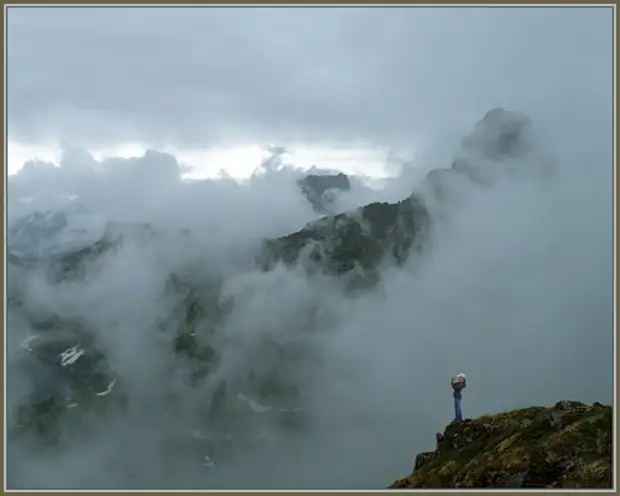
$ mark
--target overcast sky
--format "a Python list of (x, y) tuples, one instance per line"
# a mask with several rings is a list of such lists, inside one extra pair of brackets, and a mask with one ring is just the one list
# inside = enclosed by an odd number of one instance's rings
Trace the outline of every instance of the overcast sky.
[(279, 144), (329, 142), (338, 146), (363, 141), (373, 145), (413, 146), (433, 136), (466, 131), (492, 106), (515, 108), (536, 117), (536, 113), (572, 115), (611, 107), (612, 12), (610, 8), (67, 8), (12, 8), (8, 12), (8, 128), (11, 141), (31, 144), (59, 140), (82, 146), (109, 147), (124, 142), (143, 142), (152, 146), (205, 147), (224, 144), (273, 143)]
[[(130, 415), (115, 416), (112, 409), (79, 421), (96, 426), (85, 436), (63, 436), (65, 450), (50, 452), (13, 444), (8, 472), (11, 487), (206, 486), (380, 488), (409, 473), (414, 455), (434, 447), (435, 435), (453, 416), (448, 376), (461, 370), (469, 375), (464, 401), (467, 417), (567, 399), (612, 403), (612, 43), (612, 9), (352, 8), (40, 9), (12, 8), (8, 16), (9, 138), (24, 159), (32, 149), (58, 141), (71, 145), (55, 167), (34, 161), (9, 178), (9, 215), (16, 219), (33, 210), (64, 209), (70, 218), (64, 242), (99, 240), (105, 221), (146, 222), (157, 228), (190, 228), (192, 236), (155, 236), (153, 242), (131, 241), (131, 235), (81, 279), (57, 285), (37, 272), (13, 283), (27, 304), (18, 308), (88, 324), (136, 406)], [(241, 182), (225, 179), (198, 182), (180, 181), (185, 159), (201, 161), (199, 150), (243, 145), (235, 160), (258, 161), (266, 142), (310, 151), (327, 141), (350, 162), (361, 163), (379, 149), (402, 148), (423, 154), (418, 167), (401, 168), (380, 192), (368, 189), (356, 179), (350, 192), (336, 197), (334, 209), (345, 212), (377, 200), (394, 202), (416, 192), (425, 166), (449, 167), (455, 157), (499, 181), (486, 189), (470, 181), (448, 181), (446, 200), (428, 203), (433, 229), (422, 251), (397, 270), (387, 265), (376, 288), (348, 297), (337, 279), (307, 274), (301, 267), (263, 272), (241, 262), (262, 239), (294, 232), (318, 217), (295, 183), (303, 172), (271, 166)], [(195, 471), (173, 450), (181, 428), (205, 425), (204, 403), (215, 395), (220, 379), (232, 381), (230, 401), (236, 409), (236, 391), (261, 399), (250, 380), (255, 369), (279, 372), (298, 388), (309, 430), (297, 439), (273, 427), (273, 443), (246, 454), (244, 446), (208, 478), (202, 465)], [(173, 366), (170, 343), (176, 324), (170, 313), (184, 295), (172, 295), (167, 280), (173, 273), (189, 274), (200, 289), (223, 280), (216, 302), (235, 301), (221, 328), (221, 360), (215, 373), (190, 396), (179, 379), (191, 362)], [(494, 126), (480, 128), (466, 151), (457, 146), (492, 106), (518, 110), (532, 118), (532, 141), (523, 141), (524, 159), (493, 162)], [(11, 314), (10, 346), (37, 332)], [(272, 341), (295, 357), (288, 366), (258, 345)], [(174, 154), (150, 152), (136, 159), (118, 158), (140, 143)], [(15, 412), (24, 393), (14, 373), (8, 412)], [(196, 325), (208, 345), (220, 346), (219, 335), (204, 331)], [(165, 322), (172, 332), (152, 334), (154, 322)], [(170, 398), (176, 399), (173, 421), (166, 417)], [(234, 415), (228, 427), (247, 426)], [(553, 166), (541, 182), (541, 164)]]

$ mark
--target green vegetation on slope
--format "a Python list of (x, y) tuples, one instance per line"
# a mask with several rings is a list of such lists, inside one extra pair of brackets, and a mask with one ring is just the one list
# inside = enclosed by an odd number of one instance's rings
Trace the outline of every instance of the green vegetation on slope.
[(576, 402), (562, 401), (551, 407), (533, 407), (451, 423), (442, 434), (437, 435), (438, 444), (436, 451), (419, 454), (416, 458), (413, 474), (392, 484), (391, 488), (612, 488), (612, 436), (613, 412), (611, 407), (596, 403), (591, 406)]

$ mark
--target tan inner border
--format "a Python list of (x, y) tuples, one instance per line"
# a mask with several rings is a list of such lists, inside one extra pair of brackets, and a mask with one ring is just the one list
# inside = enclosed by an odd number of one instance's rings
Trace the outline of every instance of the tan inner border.
[[(276, 0), (270, 0), (268, 4), (283, 4), (292, 5), (296, 4), (311, 5), (322, 5), (326, 7), (336, 4), (358, 5), (369, 4), (377, 5), (389, 2), (377, 2), (370, 0), (361, 0), (357, 1), (345, 0), (331, 2), (326, 0), (309, 2)], [(161, 0), (150, 1), (138, 0), (130, 2), (110, 1), (94, 2), (70, 0), (65, 0), (62, 4), (87, 4), (126, 6), (128, 4), (144, 4), (148, 5), (157, 4), (173, 6), (175, 5)], [(256, 0), (247, 0), (240, 3), (233, 0), (221, 0), (217, 2), (205, 2), (194, 0), (186, 0), (181, 3), (198, 5), (227, 4), (232, 6), (242, 4), (265, 4)], [(453, 491), (434, 491), (422, 490), (418, 491), (408, 490), (384, 490), (371, 492), (395, 494), (410, 493), (415, 492), (424, 494), (431, 493), (448, 494), (452, 492), (465, 492), (469, 493), (488, 492), (483, 490)], [(403, 0), (391, 0), (389, 4), (409, 5), (413, 7), (418, 3), (430, 4), (439, 6), (447, 4), (461, 4), (466, 7), (468, 3), (462, 0), (455, 0), (451, 2), (432, 1), (422, 2), (411, 2)], [(44, 0), (38, 2), (26, 0), (27, 1), (6, 2), (2, 1), (3, 6), (23, 6), (44, 4), (49, 6), (58, 5), (58, 3)], [(6, 150), (6, 120), (2, 120), (2, 143), (4, 147), (4, 156), (5, 170), (2, 176), (2, 191), (5, 192), (6, 170), (7, 159)], [(584, 5), (584, 3), (573, 0), (563, 2), (555, 1), (545, 2), (545, 4), (567, 5), (572, 4)], [(613, 131), (617, 138), (618, 129), (616, 124), (617, 106), (617, 100), (614, 93), (614, 120)], [(613, 87), (616, 88), (617, 51), (614, 46), (614, 54)], [(3, 113), (6, 100), (6, 93), (7, 89), (4, 83), (6, 76), (5, 72), (3, 80), (3, 94), (2, 107)], [(3, 488), (5, 483), (4, 476), (4, 451), (3, 449), (0, 470), (2, 474)], [(6, 206), (6, 198), (2, 205), (2, 224), (5, 229), (6, 214), (4, 210)], [(618, 469), (617, 441), (614, 446), (614, 463)], [(513, 5), (520, 5), (503, 0), (492, 2), (492, 5), (508, 4)], [(307, 492), (327, 494), (342, 494), (338, 491), (329, 492), (324, 491), (303, 491)], [(525, 491), (492, 491), (507, 494), (521, 494)], [(618, 185), (618, 178), (616, 172), (617, 164), (614, 164), (614, 181), (616, 188)], [(4, 287), (1, 287), (3, 312), (5, 310), (5, 302)], [(281, 494), (298, 494), (302, 491), (277, 491)], [(528, 494), (546, 494), (550, 491), (527, 491)], [(5, 26), (5, 10), (3, 7), (1, 15), (3, 29)], [(206, 491), (182, 491), (186, 494), (201, 494)], [(209, 491), (209, 493), (226, 495), (231, 492)], [(134, 494), (130, 492), (110, 491), (108, 493), (121, 494)], [(552, 491), (556, 494), (572, 494), (568, 491)], [(4, 265), (1, 265), (0, 270), (3, 281), (5, 276), (4, 271)], [(5, 61), (5, 50), (3, 45), (2, 56), (3, 68)], [(3, 260), (5, 255), (5, 244), (3, 243), (1, 249)], [(82, 492), (70, 492), (74, 494), (92, 494), (92, 492), (84, 491)], [(537, 3), (524, 3), (523, 6), (535, 7)], [(250, 491), (233, 491), (238, 494), (253, 493)], [(617, 6), (617, 2), (603, 4), (607, 6)], [(1, 414), (2, 418), (2, 425), (4, 425), (4, 407)], [(19, 492), (23, 494), (38, 494), (35, 492)], [(3, 338), (2, 343), (3, 358), (5, 341)], [(617, 489), (617, 475), (614, 479), (614, 485)], [(4, 447), (4, 428), (1, 434)], [(618, 382), (616, 377), (616, 395), (618, 391)], [(412, 461), (417, 453), (411, 453)], [(4, 367), (2, 367), (1, 375), (4, 375)], [(150, 494), (147, 490), (142, 494)], [(4, 35), (1, 41), (4, 45)], [(392, 482), (386, 480), (386, 485)], [(618, 347), (617, 340), (614, 346)], [(260, 491), (268, 493), (273, 491)], [(617, 19), (617, 13), (613, 16)], [(616, 429), (615, 435), (619, 434)], [(355, 493), (357, 491), (346, 491)], [(617, 257), (617, 252), (613, 254)], [(617, 420), (617, 410), (615, 414)]]

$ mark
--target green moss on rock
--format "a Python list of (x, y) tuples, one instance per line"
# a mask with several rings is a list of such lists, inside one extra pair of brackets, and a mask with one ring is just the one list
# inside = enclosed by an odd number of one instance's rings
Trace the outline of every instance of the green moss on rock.
[(436, 451), (419, 454), (416, 458), (413, 474), (392, 484), (390, 488), (612, 488), (612, 408), (598, 404), (588, 405), (576, 402), (562, 401), (551, 407), (533, 407), (451, 423), (442, 434), (438, 434), (438, 442)]

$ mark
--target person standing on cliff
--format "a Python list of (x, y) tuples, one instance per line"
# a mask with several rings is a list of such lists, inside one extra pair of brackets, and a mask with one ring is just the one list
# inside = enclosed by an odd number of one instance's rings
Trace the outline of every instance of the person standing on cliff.
[(453, 393), (455, 410), (455, 421), (462, 421), (461, 398), (461, 394), (462, 390), (466, 387), (466, 377), (464, 373), (459, 373), (459, 374), (451, 378), (451, 385), (453, 389)]

